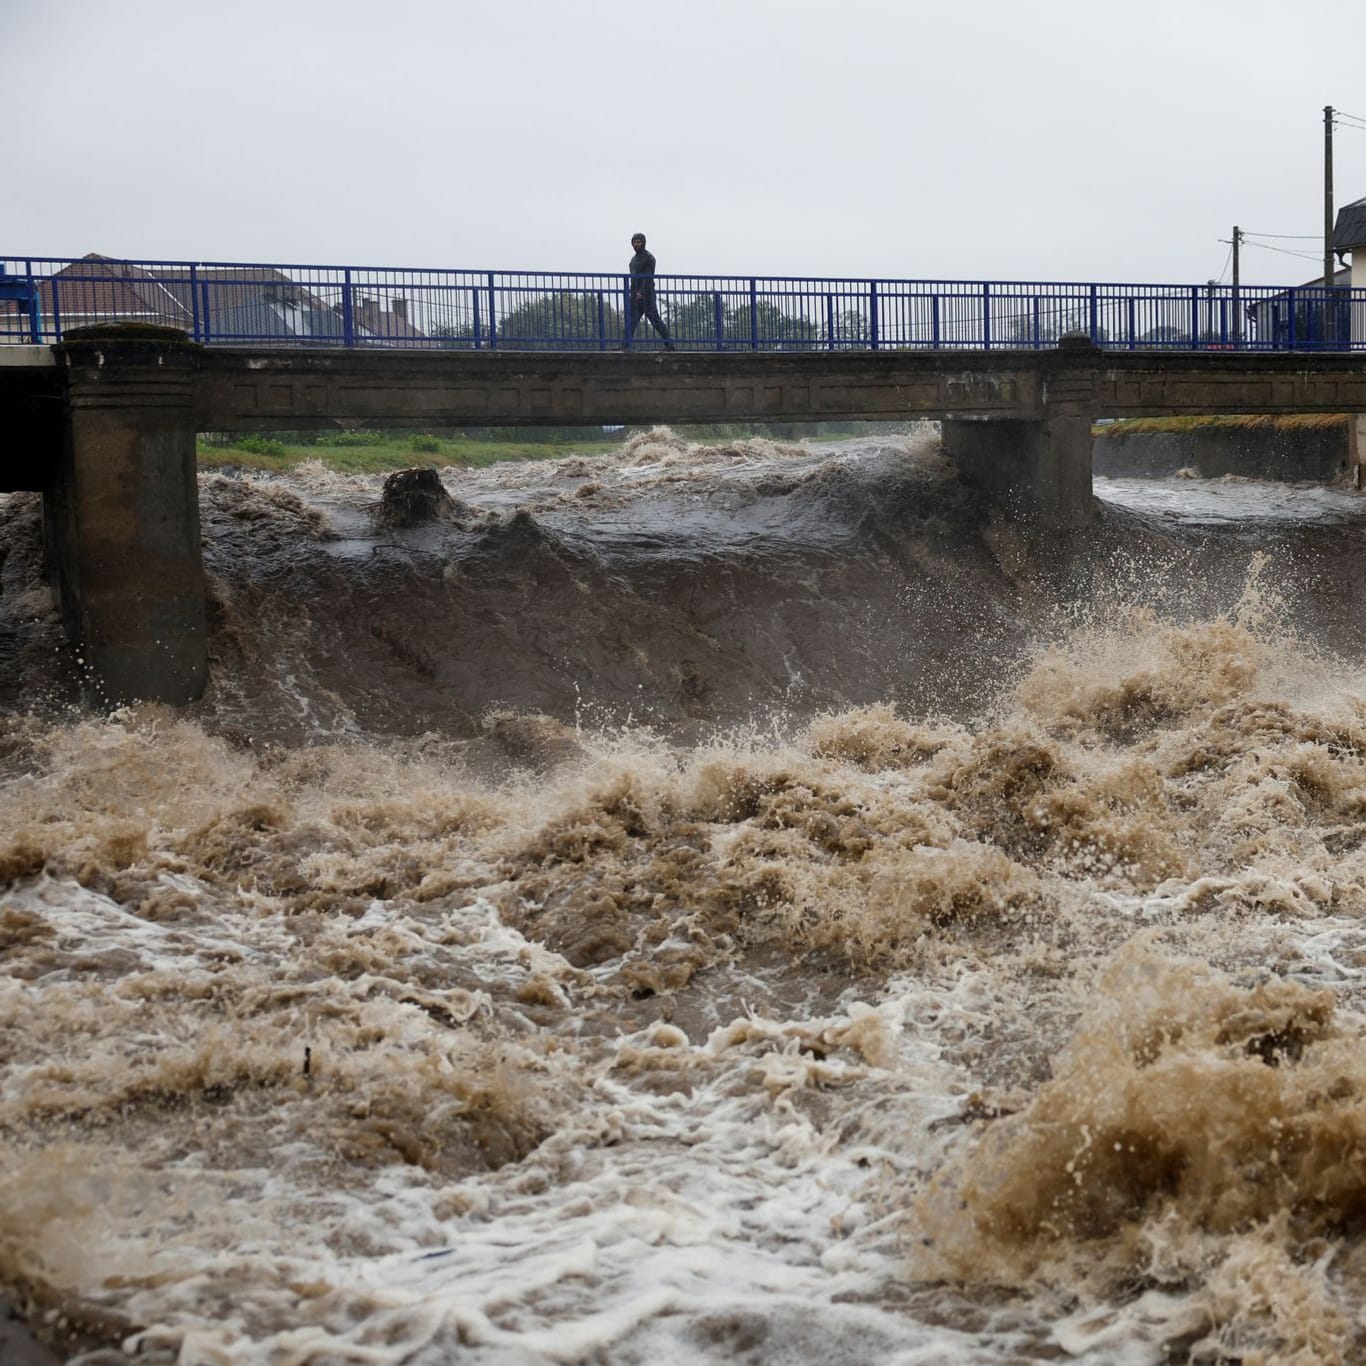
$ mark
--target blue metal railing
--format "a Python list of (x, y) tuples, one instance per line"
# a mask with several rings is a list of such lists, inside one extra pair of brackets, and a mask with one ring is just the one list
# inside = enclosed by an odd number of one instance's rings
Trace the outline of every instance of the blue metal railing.
[[(625, 336), (630, 277), (620, 274), (506, 272), (120, 260), (0, 257), (0, 343), (56, 343), (71, 329), (99, 322), (137, 321), (176, 326), (203, 344), (494, 350), (612, 350), (624, 345), (648, 350), (663, 345), (646, 320), (633, 340)], [(655, 300), (679, 351), (784, 351), (916, 349), (1000, 350), (1045, 348), (1074, 333), (1105, 349), (1210, 349), (1324, 351), (1366, 350), (1366, 291), (1338, 287), (1127, 284), (658, 275)]]

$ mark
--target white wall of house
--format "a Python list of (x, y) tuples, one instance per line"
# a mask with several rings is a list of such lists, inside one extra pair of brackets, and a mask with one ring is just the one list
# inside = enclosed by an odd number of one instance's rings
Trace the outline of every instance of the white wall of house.
[[(1366, 244), (1352, 249), (1350, 285), (1353, 290), (1366, 290)], [(1366, 303), (1354, 302), (1352, 306), (1352, 342), (1359, 343), (1366, 340)]]
[[(1366, 462), (1366, 414), (1357, 414), (1354, 420), (1355, 436), (1351, 444), (1352, 476), (1357, 487), (1362, 487), (1362, 464)], [(1366, 244), (1352, 249), (1350, 285), (1354, 291), (1366, 289)], [(1353, 343), (1358, 344), (1366, 340), (1366, 303), (1354, 301), (1351, 306), (1351, 334)]]

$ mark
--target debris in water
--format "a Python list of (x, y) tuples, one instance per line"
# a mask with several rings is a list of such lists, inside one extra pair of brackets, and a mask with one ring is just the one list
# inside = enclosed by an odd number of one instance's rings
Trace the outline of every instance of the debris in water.
[(377, 525), (391, 528), (416, 526), (440, 520), (452, 520), (457, 506), (442, 484), (435, 468), (414, 468), (396, 471), (385, 479), (380, 500), (373, 514)]

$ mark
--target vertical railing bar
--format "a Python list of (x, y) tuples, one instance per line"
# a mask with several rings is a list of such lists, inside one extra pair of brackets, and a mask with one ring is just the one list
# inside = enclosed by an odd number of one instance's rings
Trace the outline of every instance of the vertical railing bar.
[(757, 281), (754, 277), (749, 279), (750, 294), (750, 333), (751, 349), (757, 351), (759, 347)]
[(197, 266), (192, 262), (189, 267), (189, 274), (192, 321), (192, 339), (197, 343), (201, 341), (197, 271)]
[(990, 305), (991, 298), (989, 282), (983, 282), (982, 287), (982, 346), (984, 350), (990, 350), (992, 345)]
[(200, 280), (201, 300), (201, 325), (203, 341), (206, 346), (210, 343), (212, 335), (212, 323), (210, 303), (210, 284), (208, 280)]
[(489, 305), (488, 324), (488, 346), (491, 351), (497, 349), (496, 297), (495, 290), (495, 276), (494, 272), (487, 272), (487, 285)]
[(350, 267), (343, 270), (342, 297), (343, 345), (348, 348), (355, 347), (354, 312), (354, 304), (352, 288), (352, 275)]
[(937, 290), (931, 296), (932, 347), (936, 350), (941, 349), (942, 339), (941, 296)]
[(38, 281), (35, 276), (31, 259), (25, 259), (26, 276), (29, 292), (29, 315), (31, 340), (35, 344), (42, 344), (42, 324)]

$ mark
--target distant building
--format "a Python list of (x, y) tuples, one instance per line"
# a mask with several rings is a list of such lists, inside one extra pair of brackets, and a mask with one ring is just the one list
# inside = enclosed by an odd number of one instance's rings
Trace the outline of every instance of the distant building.
[[(143, 322), (179, 328), (209, 344), (305, 342), (311, 344), (342, 344), (346, 333), (339, 287), (333, 285), (304, 283), (273, 267), (137, 266), (93, 253), (38, 281), (38, 308), (46, 330), (75, 328), (105, 322)], [(368, 295), (357, 292), (353, 302), (352, 329), (355, 339), (388, 345), (421, 346), (429, 339), (411, 320), (407, 299), (372, 290)], [(16, 330), (23, 307), (18, 301), (0, 300), (0, 335)]]
[[(1341, 263), (1345, 256), (1351, 256), (1347, 282), (1354, 289), (1366, 289), (1366, 199), (1360, 199), (1342, 207), (1336, 217), (1331, 247)], [(1366, 306), (1354, 304), (1352, 308), (1351, 335), (1353, 342), (1366, 341)]]
[[(1349, 334), (1349, 305), (1344, 301), (1326, 309), (1321, 291), (1323, 276), (1319, 275), (1294, 287), (1257, 300), (1247, 307), (1248, 341), (1253, 344), (1292, 349), (1326, 344), (1324, 338), (1346, 338)], [(1349, 269), (1343, 267), (1336, 271), (1331, 281), (1332, 286), (1346, 288), (1351, 282)]]

